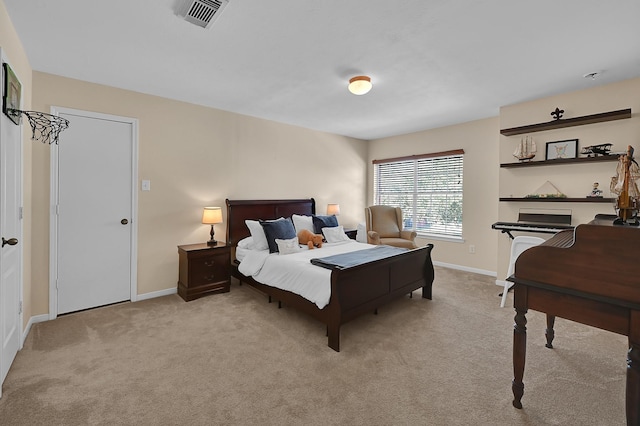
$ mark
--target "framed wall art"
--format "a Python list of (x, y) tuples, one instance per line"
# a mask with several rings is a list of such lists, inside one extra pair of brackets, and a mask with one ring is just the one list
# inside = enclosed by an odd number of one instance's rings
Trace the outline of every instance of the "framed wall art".
[(2, 111), (10, 120), (16, 124), (20, 124), (20, 114), (11, 114), (8, 109), (20, 109), (21, 93), (21, 84), (15, 74), (7, 63), (3, 63), (4, 85), (4, 91)]
[(578, 148), (578, 139), (569, 139), (571, 140), (554, 141), (546, 143), (546, 151), (545, 160), (566, 159), (577, 158)]

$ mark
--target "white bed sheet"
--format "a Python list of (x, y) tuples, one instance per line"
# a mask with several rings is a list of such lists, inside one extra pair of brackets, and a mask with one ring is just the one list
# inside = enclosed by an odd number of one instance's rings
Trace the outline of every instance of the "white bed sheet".
[(235, 255), (236, 259), (240, 262), (244, 259), (247, 254), (248, 252), (249, 254), (252, 250), (244, 248), (242, 248), (238, 246), (236, 249)]
[(324, 243), (322, 248), (310, 250), (304, 247), (300, 252), (286, 255), (280, 255), (276, 253), (269, 254), (267, 250), (260, 251), (250, 250), (245, 252), (239, 266), (239, 272), (246, 276), (250, 276), (260, 283), (292, 292), (299, 295), (312, 302), (321, 309), (328, 305), (331, 295), (331, 285), (330, 280), (331, 270), (311, 264), (310, 259), (319, 258), (376, 247), (376, 246), (351, 240), (334, 243)]

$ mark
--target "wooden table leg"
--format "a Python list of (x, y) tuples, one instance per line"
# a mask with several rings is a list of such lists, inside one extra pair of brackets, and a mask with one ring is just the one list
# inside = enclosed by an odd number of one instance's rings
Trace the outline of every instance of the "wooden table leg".
[(527, 321), (525, 315), (527, 313), (527, 309), (520, 308), (516, 307), (516, 314), (514, 318), (515, 322), (514, 326), (513, 355), (513, 360), (514, 378), (512, 382), (512, 390), (514, 397), (513, 406), (521, 410), (522, 406), (521, 400), (524, 392), (523, 376), (526, 356), (526, 325)]
[(640, 424), (640, 312), (636, 311), (631, 312), (629, 340), (629, 349), (627, 357), (626, 399), (626, 409), (627, 425), (636, 425)]
[(555, 316), (553, 316), (548, 314), (546, 315), (547, 327), (545, 331), (545, 335), (547, 343), (544, 345), (548, 348), (553, 348), (552, 341), (553, 343), (554, 335), (554, 330)]

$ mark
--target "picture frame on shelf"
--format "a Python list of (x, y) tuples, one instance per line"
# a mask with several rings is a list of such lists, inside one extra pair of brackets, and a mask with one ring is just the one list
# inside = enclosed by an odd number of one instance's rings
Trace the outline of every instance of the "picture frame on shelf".
[(570, 140), (552, 141), (546, 143), (545, 160), (566, 159), (570, 159), (577, 158), (578, 150), (578, 139), (568, 139)]
[(2, 111), (14, 123), (18, 125), (20, 124), (20, 114), (11, 114), (8, 109), (13, 109), (20, 110), (21, 92), (21, 84), (20, 82), (11, 68), (8, 63), (3, 63), (4, 85), (4, 91)]

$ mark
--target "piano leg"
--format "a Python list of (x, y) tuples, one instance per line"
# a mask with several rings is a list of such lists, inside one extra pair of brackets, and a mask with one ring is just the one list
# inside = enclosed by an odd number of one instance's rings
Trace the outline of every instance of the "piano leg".
[(554, 330), (555, 316), (547, 314), (546, 316), (547, 326), (546, 330), (545, 331), (545, 335), (547, 342), (545, 345), (548, 348), (553, 348), (552, 343), (555, 335)]
[(521, 401), (524, 391), (523, 377), (525, 364), (526, 352), (526, 325), (527, 321), (525, 315), (527, 312), (527, 308), (520, 308), (516, 307), (516, 311), (514, 328), (513, 353), (513, 358), (514, 378), (512, 382), (512, 390), (514, 397), (514, 399), (512, 403), (515, 408), (521, 409), (522, 405)]
[(640, 328), (636, 328), (640, 325), (640, 312), (636, 311), (632, 311), (630, 324), (631, 328), (629, 335), (629, 349), (627, 359), (626, 397), (626, 409), (627, 425), (636, 425), (640, 424)]

